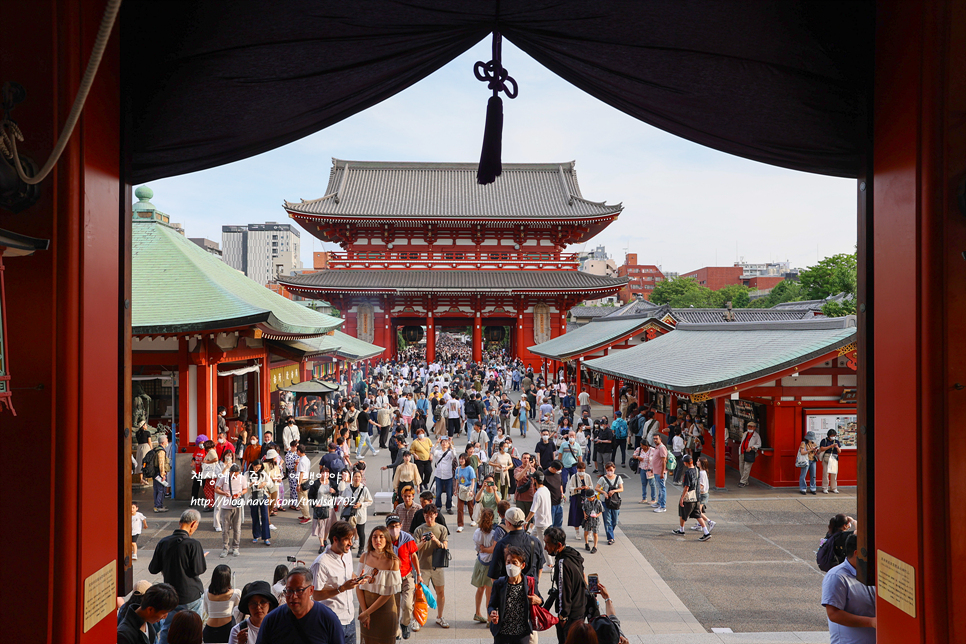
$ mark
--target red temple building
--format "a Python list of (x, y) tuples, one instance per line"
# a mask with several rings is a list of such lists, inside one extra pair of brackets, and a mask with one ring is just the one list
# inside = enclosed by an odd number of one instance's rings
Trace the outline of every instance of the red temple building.
[(541, 361), (526, 348), (565, 333), (567, 311), (581, 301), (615, 294), (628, 280), (579, 272), (575, 254), (563, 252), (569, 244), (586, 242), (618, 218), (623, 206), (587, 200), (581, 194), (573, 162), (554, 164), (504, 164), (502, 173), (493, 184), (482, 186), (476, 182), (476, 163), (396, 163), (334, 160), (324, 196), (315, 200), (284, 203), (289, 216), (322, 241), (338, 243), (344, 251), (327, 253), (325, 270), (279, 279), (284, 287), (297, 295), (331, 301), (345, 319), (344, 332), (388, 349), (384, 357), (396, 354), (397, 329), (407, 326), (410, 339), (421, 335), (413, 327), (425, 328), (427, 360), (434, 360), (438, 330), (472, 327), (473, 359), (481, 359), (484, 336), (489, 342), (508, 338), (512, 354), (535, 366)]

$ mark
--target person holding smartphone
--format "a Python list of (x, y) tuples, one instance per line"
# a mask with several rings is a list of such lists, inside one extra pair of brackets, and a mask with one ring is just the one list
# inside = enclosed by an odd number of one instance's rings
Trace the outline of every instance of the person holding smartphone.
[(227, 644), (254, 644), (257, 639), (259, 629), (264, 618), (270, 611), (278, 607), (278, 601), (267, 581), (254, 581), (244, 586), (238, 607), (238, 611), (245, 616), (244, 620), (232, 627)]
[(352, 548), (356, 530), (349, 522), (338, 520), (332, 526), (328, 533), (330, 544), (315, 560), (310, 568), (314, 582), (313, 599), (321, 602), (335, 613), (342, 626), (346, 644), (354, 644), (356, 640), (354, 594), (355, 588), (364, 581), (353, 574)]

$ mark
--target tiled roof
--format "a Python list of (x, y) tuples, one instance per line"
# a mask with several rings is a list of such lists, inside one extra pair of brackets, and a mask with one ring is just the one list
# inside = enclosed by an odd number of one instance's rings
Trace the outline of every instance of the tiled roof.
[[(669, 310), (665, 307), (646, 300), (635, 300), (624, 305), (607, 313), (608, 318), (643, 315), (644, 314), (656, 317), (660, 317)], [(657, 311), (661, 311), (660, 316)]]
[(483, 292), (487, 291), (527, 293), (532, 292), (580, 292), (596, 290), (616, 291), (628, 281), (624, 278), (612, 278), (593, 275), (578, 271), (549, 271), (489, 270), (479, 271), (457, 270), (414, 270), (324, 270), (313, 273), (283, 277), (278, 281), (292, 290), (302, 292), (317, 290), (323, 292), (339, 292), (343, 290), (357, 292), (391, 293), (414, 292)]
[(531, 353), (557, 360), (565, 360), (592, 350), (611, 345), (616, 341), (652, 323), (668, 327), (650, 317), (640, 316), (639, 317), (614, 319), (598, 318), (574, 330), (545, 342), (528, 348)]
[(383, 348), (354, 337), (340, 331), (335, 331), (330, 335), (326, 335), (303, 339), (276, 341), (300, 352), (305, 356), (322, 355), (331, 354), (350, 361), (364, 360), (381, 354), (384, 350)]
[(323, 334), (340, 326), (343, 320), (308, 309), (260, 285), (207, 252), (165, 224), (152, 220), (132, 222), (132, 326), (134, 335), (187, 333), (253, 325), (257, 325), (267, 334), (306, 336)]
[[(797, 320), (812, 316), (811, 312), (803, 309), (787, 310), (763, 309), (733, 309), (734, 322), (757, 322), (791, 320)], [(694, 323), (728, 323), (724, 318), (727, 309), (676, 308), (671, 310), (673, 316), (681, 322)]]
[(323, 197), (309, 201), (285, 202), (285, 208), (291, 213), (334, 217), (467, 219), (472, 218), (552, 219), (559, 218), (569, 219), (613, 215), (621, 212), (623, 206), (589, 201), (582, 197), (574, 169), (574, 162), (545, 164), (502, 164), (502, 173), (492, 184), (479, 185), (476, 178), (479, 163), (430, 163), (351, 161), (333, 159), (328, 186)]
[(781, 371), (854, 342), (856, 338), (855, 317), (849, 316), (844, 318), (818, 318), (779, 322), (739, 322), (727, 324), (678, 324), (674, 331), (632, 348), (613, 352), (609, 355), (584, 362), (588, 368), (623, 379), (686, 394), (712, 391), (724, 387), (730, 387)]
[(590, 306), (576, 306), (570, 309), (569, 313), (572, 318), (592, 318), (601, 317), (609, 313), (614, 310), (614, 307)]

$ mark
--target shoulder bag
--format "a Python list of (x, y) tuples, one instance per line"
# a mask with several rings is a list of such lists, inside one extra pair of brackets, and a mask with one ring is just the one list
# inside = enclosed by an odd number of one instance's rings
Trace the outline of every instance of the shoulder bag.
[(341, 510), (340, 519), (348, 522), (355, 514), (356, 510), (353, 506), (358, 502), (364, 487), (361, 485), (356, 494), (347, 506)]
[[(798, 452), (796, 456), (796, 460), (795, 465), (799, 468), (807, 467), (809, 464), (808, 454), (802, 454), (801, 451), (802, 447), (806, 447), (804, 442), (800, 444)], [(746, 453), (745, 460), (748, 461), (747, 452)]]
[[(557, 625), (560, 620), (542, 605), (530, 604), (530, 613), (531, 625), (535, 631), (545, 631)], [(529, 596), (535, 594), (535, 585), (533, 577), (528, 576), (526, 577), (528, 588), (528, 602)]]
[(432, 569), (448, 568), (451, 557), (449, 549), (437, 548), (432, 555)]
[[(619, 510), (621, 506), (622, 500), (619, 492), (610, 496), (605, 499), (605, 505), (608, 509), (615, 510)], [(616, 489), (617, 486), (615, 486), (609, 481), (607, 481), (609, 491)], [(606, 482), (606, 476), (605, 479)]]

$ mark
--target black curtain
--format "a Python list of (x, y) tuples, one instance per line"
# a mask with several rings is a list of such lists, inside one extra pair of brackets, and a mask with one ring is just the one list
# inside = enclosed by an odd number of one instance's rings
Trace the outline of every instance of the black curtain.
[[(684, 138), (735, 155), (793, 169), (845, 177), (857, 177), (863, 160), (872, 51), (873, 2), (764, 1), (714, 2), (583, 0), (458, 0), (250, 1), (158, 2), (154, 0), (128, 0), (121, 6), (122, 80), (130, 180), (134, 183), (205, 169), (258, 154), (314, 133), (385, 99), (428, 76), (495, 30), (567, 81), (632, 116)], [(465, 125), (482, 133), (486, 89), (480, 83), (481, 111)], [(479, 150), (467, 150), (467, 159), (475, 158)]]

